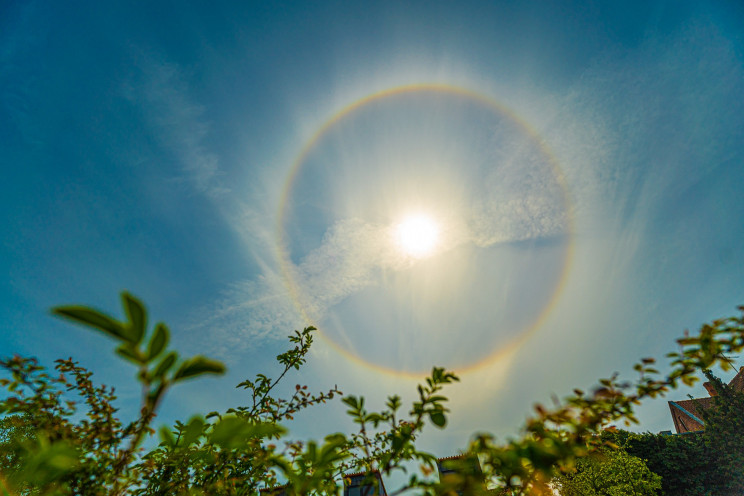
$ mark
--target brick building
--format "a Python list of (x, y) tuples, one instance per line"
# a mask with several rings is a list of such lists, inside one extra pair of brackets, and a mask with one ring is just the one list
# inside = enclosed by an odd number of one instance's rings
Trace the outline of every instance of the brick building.
[[(680, 434), (691, 432), (698, 432), (704, 430), (704, 423), (702, 419), (702, 412), (712, 407), (714, 403), (713, 397), (717, 394), (712, 385), (708, 381), (704, 385), (709, 394), (709, 397), (668, 402), (676, 432)], [(737, 391), (744, 391), (744, 367), (742, 367), (734, 378), (729, 382), (729, 386)]]
[(343, 496), (387, 496), (383, 481), (379, 472), (375, 471), (370, 474), (363, 472), (348, 474), (344, 475), (344, 485)]
[(461, 455), (437, 459), (437, 465), (440, 482), (446, 486), (459, 496), (473, 491), (475, 486), (482, 486), (482, 470), (478, 458), (474, 456)]
[[(454, 484), (454, 491), (458, 494), (463, 494), (465, 487), (456, 487), (473, 482), (466, 477), (482, 473), (480, 465), (477, 458), (471, 456), (458, 455), (450, 457), (437, 459), (437, 467), (440, 479), (444, 483), (450, 482)], [(364, 472), (345, 474), (343, 478), (344, 485), (343, 496), (388, 496), (381, 475), (377, 470), (370, 473)], [(282, 485), (269, 488), (260, 489), (260, 496), (287, 496), (287, 485)], [(464, 479), (459, 478), (466, 475)]]

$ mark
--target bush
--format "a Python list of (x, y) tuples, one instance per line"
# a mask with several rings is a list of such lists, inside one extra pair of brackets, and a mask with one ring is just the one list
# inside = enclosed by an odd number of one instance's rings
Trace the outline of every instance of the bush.
[[(12, 357), (0, 362), (11, 377), (0, 382), (10, 393), (0, 403), (2, 435), (0, 439), (0, 485), (7, 494), (153, 495), (157, 494), (226, 495), (254, 494), (283, 480), (289, 495), (336, 494), (346, 471), (381, 472), (384, 476), (417, 462), (426, 474), (436, 469), (436, 457), (417, 448), (415, 440), (427, 424), (443, 429), (447, 422), (446, 398), (441, 392), (446, 385), (459, 379), (452, 373), (437, 367), (418, 389), (418, 399), (405, 411), (398, 396), (390, 396), (383, 411), (369, 412), (362, 397), (349, 396), (342, 399), (359, 430), (353, 434), (332, 433), (319, 442), (287, 441), (281, 423), (300, 411), (341, 394), (336, 388), (313, 395), (300, 385), (289, 399), (272, 396), (275, 387), (292, 370), (302, 367), (312, 343), (312, 326), (290, 336), (291, 349), (276, 358), (284, 369), (276, 379), (261, 374), (238, 385), (252, 393), (249, 406), (194, 417), (159, 431), (160, 444), (149, 450), (142, 449), (144, 439), (154, 433), (151, 422), (166, 392), (178, 383), (207, 374), (223, 374), (223, 364), (202, 356), (180, 359), (178, 353), (168, 349), (169, 329), (160, 322), (147, 332), (147, 311), (139, 300), (123, 292), (124, 322), (85, 306), (71, 306), (54, 309), (55, 314), (104, 334), (116, 343), (115, 353), (135, 366), (143, 392), (140, 416), (127, 424), (116, 417), (114, 390), (91, 383), (91, 373), (70, 359), (57, 361), (53, 376), (31, 358)], [(744, 318), (740, 316), (704, 325), (698, 336), (679, 339), (680, 351), (668, 354), (670, 372), (662, 377), (647, 357), (634, 366), (640, 377), (633, 382), (619, 382), (617, 377), (602, 379), (592, 392), (577, 391), (551, 409), (537, 404), (534, 416), (528, 418), (520, 437), (501, 444), (488, 434), (477, 434), (464, 452), (481, 460), (483, 472), (465, 472), (440, 484), (411, 474), (402, 490), (415, 489), (425, 494), (500, 492), (504, 494), (552, 494), (551, 482), (601, 446), (597, 440), (604, 427), (615, 422), (637, 423), (633, 408), (643, 399), (658, 397), (681, 384), (693, 384), (696, 372), (717, 365), (730, 367), (723, 355), (744, 349)]]

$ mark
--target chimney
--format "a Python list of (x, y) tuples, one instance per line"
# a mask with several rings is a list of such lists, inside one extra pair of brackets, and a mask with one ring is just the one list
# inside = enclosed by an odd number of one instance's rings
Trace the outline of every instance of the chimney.
[(706, 382), (702, 385), (704, 386), (711, 397), (717, 396), (717, 392), (713, 386), (711, 382)]

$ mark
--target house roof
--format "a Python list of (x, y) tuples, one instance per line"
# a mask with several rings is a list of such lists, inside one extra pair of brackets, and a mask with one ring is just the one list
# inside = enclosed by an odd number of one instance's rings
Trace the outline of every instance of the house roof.
[[(704, 424), (702, 420), (702, 412), (710, 408), (714, 405), (714, 390), (710, 387), (706, 387), (711, 397), (674, 401), (668, 402), (677, 433), (696, 432), (704, 430)], [(729, 382), (729, 386), (738, 391), (744, 391), (744, 367), (742, 367), (734, 378)]]
[(676, 432), (681, 433), (702, 431), (704, 428), (704, 424), (701, 418), (701, 411), (713, 405), (713, 398), (701, 398), (699, 399), (677, 401), (669, 401), (668, 403), (674, 423)]
[(451, 460), (462, 459), (466, 457), (468, 455), (462, 454), (457, 454), (459, 455), (454, 455), (446, 457), (438, 458), (437, 459), (438, 462), (446, 461)]
[(354, 477), (365, 476), (371, 473), (379, 477), (381, 473), (377, 470), (373, 470), (368, 472), (365, 471), (352, 473), (344, 474), (343, 478), (350, 478)]
[(361, 483), (365, 482), (366, 477), (371, 475), (373, 479), (377, 479), (377, 483), (373, 482), (368, 482), (361, 487), (377, 486), (376, 491), (369, 496), (387, 496), (387, 494), (383, 480), (379, 471), (377, 470), (373, 470), (368, 472), (360, 472), (344, 474), (343, 478), (344, 482), (344, 495), (347, 495), (350, 487), (358, 487)]
[(441, 477), (447, 474), (454, 473), (481, 473), (482, 470), (477, 456), (470, 454), (461, 454), (437, 459), (437, 467)]
[(744, 367), (741, 367), (739, 371), (735, 377), (730, 381), (729, 386), (733, 388), (734, 390), (739, 391), (744, 391)]
[(276, 495), (285, 494), (288, 484), (282, 484), (284, 485), (279, 485), (271, 487), (264, 487), (259, 490), (260, 493), (265, 494)]

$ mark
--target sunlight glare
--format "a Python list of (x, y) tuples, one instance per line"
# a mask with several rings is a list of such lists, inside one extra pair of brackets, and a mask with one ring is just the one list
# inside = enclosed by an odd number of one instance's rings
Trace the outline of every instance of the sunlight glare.
[(422, 258), (432, 254), (437, 244), (439, 237), (439, 227), (435, 221), (427, 215), (421, 214), (415, 214), (407, 217), (397, 225), (395, 234), (398, 247), (406, 254), (415, 258)]

